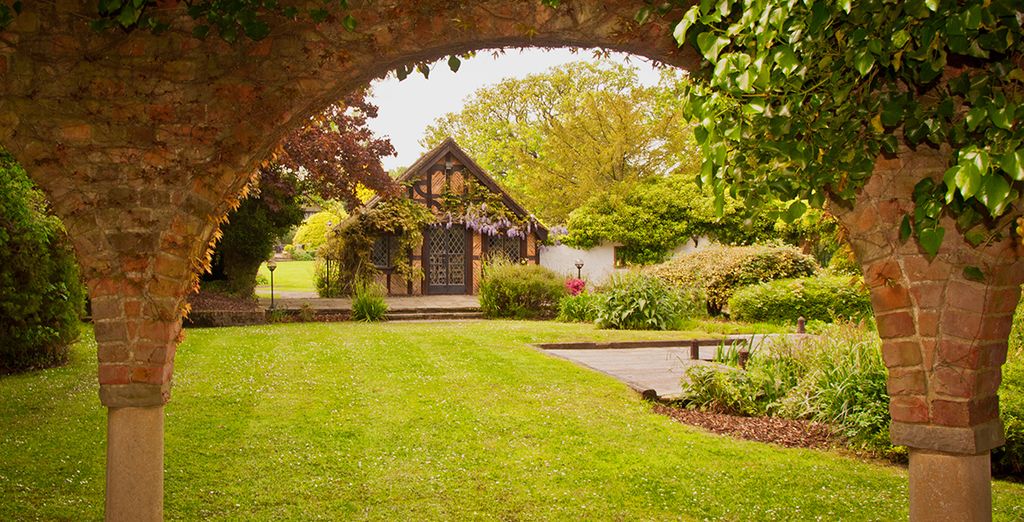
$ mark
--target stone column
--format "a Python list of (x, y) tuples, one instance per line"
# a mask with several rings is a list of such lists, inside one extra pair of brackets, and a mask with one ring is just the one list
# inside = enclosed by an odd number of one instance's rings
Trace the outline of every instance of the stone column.
[(991, 519), (990, 451), (1004, 443), (996, 393), (1001, 379), (1000, 367), (1006, 360), (1008, 339), (1024, 273), (1024, 249), (1013, 238), (996, 238), (989, 244), (975, 248), (966, 242), (952, 217), (942, 218), (946, 238), (936, 257), (926, 255), (913, 239), (903, 243), (899, 238), (899, 224), (905, 214), (913, 212), (913, 186), (926, 175), (940, 182), (949, 155), (929, 148), (917, 151), (904, 150), (898, 157), (880, 158), (871, 179), (858, 196), (855, 208), (836, 208), (863, 267), (888, 369), (892, 442), (910, 448), (910, 512), (912, 521)]
[(90, 280), (90, 290), (98, 349), (100, 393), (101, 402), (108, 407), (106, 486), (106, 521), (160, 521), (163, 515), (163, 441), (164, 405), (169, 397), (174, 354), (181, 335), (181, 325), (176, 308), (164, 309), (159, 306), (160, 299), (149, 295), (153, 285), (141, 285), (124, 276), (115, 278)]
[(129, 407), (109, 408), (108, 412), (105, 517), (106, 521), (163, 521), (163, 424), (164, 418), (163, 405), (145, 408)]

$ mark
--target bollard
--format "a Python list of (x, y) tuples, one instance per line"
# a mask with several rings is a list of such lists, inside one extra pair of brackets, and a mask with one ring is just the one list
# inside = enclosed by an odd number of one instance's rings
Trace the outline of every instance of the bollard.
[(745, 369), (750, 354), (748, 350), (744, 348), (739, 351), (737, 360), (738, 364), (741, 369)]
[(690, 360), (699, 360), (699, 341), (693, 340), (690, 346)]
[(805, 334), (806, 332), (805, 326), (806, 324), (806, 319), (802, 316), (800, 316), (797, 321), (797, 333), (800, 334)]

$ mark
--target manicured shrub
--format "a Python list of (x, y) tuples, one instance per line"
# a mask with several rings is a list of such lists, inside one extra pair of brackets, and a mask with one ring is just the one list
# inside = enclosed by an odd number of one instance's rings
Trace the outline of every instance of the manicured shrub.
[(486, 317), (503, 317), (523, 319), (548, 318), (556, 316), (561, 298), (567, 294), (562, 277), (550, 270), (538, 265), (518, 265), (498, 257), (485, 265), (479, 293), (481, 308)]
[(648, 268), (646, 272), (656, 276), (676, 287), (702, 291), (706, 296), (708, 311), (714, 314), (720, 313), (728, 305), (728, 301), (737, 288), (749, 285), (777, 279), (801, 277), (813, 275), (818, 267), (813, 257), (802, 254), (796, 247), (755, 245), (751, 246), (716, 246), (678, 257), (668, 262)]
[(592, 324), (596, 319), (598, 301), (601, 297), (599, 295), (591, 293), (581, 293), (576, 295), (569, 295), (562, 297), (559, 303), (559, 311), (557, 319), (563, 322), (587, 322)]
[(67, 360), (68, 345), (78, 337), (85, 300), (85, 293), (74, 256), (61, 223), (56, 217), (48, 215), (45, 199), (13, 158), (0, 148), (0, 374), (61, 365)]
[(778, 323), (794, 323), (801, 316), (810, 321), (815, 320), (830, 322), (840, 319), (860, 320), (869, 317), (872, 312), (869, 293), (859, 276), (818, 276), (805, 278), (776, 280), (738, 289), (729, 300), (730, 317), (736, 320)]
[(888, 437), (889, 413), (886, 385), (887, 371), (881, 356), (881, 342), (876, 333), (850, 324), (830, 325), (823, 336), (792, 339), (784, 336), (776, 338), (771, 346), (753, 349), (745, 370), (734, 369), (723, 372), (707, 366), (692, 367), (683, 381), (682, 402), (690, 407), (743, 415), (764, 415), (813, 420), (833, 425), (856, 446), (888, 454), (894, 453)]
[(352, 304), (352, 319), (356, 321), (371, 322), (375, 322), (385, 320), (388, 306), (384, 298), (385, 293), (381, 285), (374, 283), (356, 283)]
[(336, 226), (341, 223), (342, 217), (328, 210), (323, 210), (313, 215), (300, 225), (296, 231), (292, 243), (295, 248), (295, 253), (292, 254), (294, 260), (297, 253), (303, 251), (314, 253), (322, 245), (327, 242), (328, 222), (330, 222), (332, 226)]
[(665, 330), (677, 328), (682, 320), (702, 315), (703, 297), (693, 292), (683, 292), (669, 285), (659, 278), (635, 272), (614, 275), (598, 294), (596, 321), (600, 327), (615, 329)]

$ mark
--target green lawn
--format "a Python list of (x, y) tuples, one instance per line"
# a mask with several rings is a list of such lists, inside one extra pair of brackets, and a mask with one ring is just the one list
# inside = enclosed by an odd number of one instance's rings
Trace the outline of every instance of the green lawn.
[[(819, 451), (788, 449), (705, 434), (657, 415), (629, 389), (610, 378), (535, 351), (527, 343), (559, 340), (653, 338), (679, 334), (596, 331), (588, 326), (552, 323), (490, 321), (461, 323), (354, 324), (298, 324), (190, 331), (178, 351), (173, 398), (166, 411), (166, 518), (186, 520), (669, 520), (714, 519), (737, 520), (903, 520), (906, 516), (906, 474), (902, 469)], [(0, 519), (99, 519), (103, 511), (104, 413), (97, 400), (94, 342), (82, 342), (67, 367), (0, 379)], [(996, 518), (1007, 520), (1024, 518), (1024, 486), (995, 483)]]
[[(277, 268), (274, 273), (274, 283), (275, 291), (309, 292), (316, 293), (314, 282), (314, 271), (315, 261), (286, 261), (277, 263)], [(265, 263), (259, 268), (259, 277), (266, 278), (267, 284), (257, 287), (257, 295), (261, 297), (270, 297), (270, 273)]]

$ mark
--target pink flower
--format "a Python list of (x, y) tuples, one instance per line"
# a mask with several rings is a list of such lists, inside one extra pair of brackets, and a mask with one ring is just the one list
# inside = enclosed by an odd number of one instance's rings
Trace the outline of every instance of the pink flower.
[(570, 295), (576, 296), (580, 294), (585, 290), (586, 284), (584, 280), (577, 278), (570, 278), (565, 281), (565, 286)]

